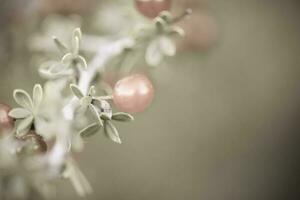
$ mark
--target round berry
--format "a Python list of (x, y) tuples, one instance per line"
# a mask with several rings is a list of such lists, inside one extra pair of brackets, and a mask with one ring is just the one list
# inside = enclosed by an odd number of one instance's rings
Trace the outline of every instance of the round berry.
[(8, 105), (0, 103), (0, 132), (3, 132), (8, 131), (12, 129), (14, 125), (14, 121), (8, 114), (11, 109)]
[(138, 11), (145, 16), (151, 19), (152, 19), (158, 16), (160, 12), (164, 11), (165, 10), (169, 10), (171, 6), (171, 0), (135, 0), (135, 4)]
[(128, 76), (123, 78), (117, 82), (114, 88), (113, 96), (113, 100), (118, 109), (125, 112), (134, 113), (140, 112), (145, 110), (151, 103), (153, 99), (154, 95), (154, 91), (153, 86), (151, 82), (145, 75), (139, 74), (133, 74), (135, 75)]

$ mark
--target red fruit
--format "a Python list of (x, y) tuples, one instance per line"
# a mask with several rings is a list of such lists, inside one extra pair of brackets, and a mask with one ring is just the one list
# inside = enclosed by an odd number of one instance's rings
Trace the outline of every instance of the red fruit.
[(152, 19), (158, 16), (160, 12), (164, 11), (165, 10), (169, 10), (171, 6), (171, 0), (135, 0), (136, 7), (139, 12), (145, 16)]
[(133, 74), (135, 75), (128, 76), (123, 78), (117, 82), (114, 88), (113, 99), (113, 100), (115, 104), (121, 112), (122, 111), (131, 113), (135, 113), (140, 112), (146, 109), (151, 103), (153, 99), (154, 93), (153, 85), (152, 84), (150, 80), (144, 75), (138, 74)]
[(11, 109), (8, 105), (2, 104), (0, 102), (0, 132), (3, 132), (8, 131), (12, 129), (14, 125), (14, 121), (8, 114)]

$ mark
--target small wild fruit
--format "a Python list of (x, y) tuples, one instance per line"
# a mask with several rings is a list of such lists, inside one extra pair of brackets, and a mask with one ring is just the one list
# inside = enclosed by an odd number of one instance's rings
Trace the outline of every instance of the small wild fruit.
[(160, 12), (164, 11), (165, 10), (169, 10), (171, 6), (171, 0), (135, 0), (136, 7), (139, 12), (145, 16), (152, 19), (158, 16)]
[(117, 82), (114, 88), (113, 96), (113, 100), (115, 104), (119, 109), (120, 110), (125, 112), (134, 113), (140, 112), (146, 109), (151, 103), (153, 99), (154, 93), (154, 91), (153, 86), (151, 82), (145, 75), (139, 74), (133, 74), (135, 75), (128, 76), (123, 78)]
[(0, 133), (3, 132), (11, 130), (13, 128), (14, 122), (13, 120), (8, 114), (11, 109), (9, 106), (4, 104), (0, 103)]

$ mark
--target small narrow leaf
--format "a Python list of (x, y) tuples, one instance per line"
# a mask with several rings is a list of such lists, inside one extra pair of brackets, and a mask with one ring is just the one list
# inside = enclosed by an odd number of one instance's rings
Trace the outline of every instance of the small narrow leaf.
[(121, 112), (117, 112), (119, 113), (114, 113), (112, 116), (112, 120), (114, 120), (124, 122), (133, 121), (134, 119), (135, 118), (131, 115), (127, 113)]
[(73, 33), (73, 37), (78, 37), (79, 40), (83, 39), (82, 38), (82, 33), (80, 28), (75, 28), (77, 29), (74, 29)]
[(86, 138), (91, 136), (97, 133), (101, 128), (98, 123), (94, 123), (92, 124), (91, 124), (80, 131), (79, 134), (82, 136), (80, 137)]
[(74, 57), (71, 53), (68, 53), (66, 54), (62, 57), (61, 62), (65, 64), (70, 64)]
[(159, 17), (160, 17), (165, 21), (168, 23), (171, 23), (173, 19), (173, 18), (170, 12), (166, 10), (162, 11), (159, 15)]
[(157, 39), (154, 39), (149, 45), (146, 50), (145, 59), (148, 65), (149, 64), (151, 66), (157, 66), (162, 61), (163, 57), (163, 53), (162, 53)]
[(91, 111), (91, 112), (96, 119), (97, 119), (100, 126), (103, 126), (103, 123), (99, 113), (98, 112), (96, 107), (91, 104), (88, 106)]
[(80, 197), (84, 197), (92, 192), (92, 189), (89, 182), (88, 182), (86, 178), (80, 170), (74, 160), (70, 158), (69, 159), (67, 162), (66, 169), (63, 175), (64, 175), (65, 178), (69, 178), (75, 189), (75, 190)]
[(109, 121), (105, 121), (104, 128), (105, 135), (110, 139), (115, 142), (120, 144), (122, 143), (117, 130), (115, 126)]
[(77, 166), (76, 168), (77, 174), (78, 179), (80, 182), (82, 186), (84, 192), (83, 195), (80, 195), (83, 197), (87, 195), (92, 193), (92, 188), (86, 177), (84, 175)]
[(96, 93), (95, 86), (91, 86), (88, 93), (89, 96), (94, 96)]
[(17, 127), (17, 136), (23, 136), (30, 128), (32, 124), (33, 120), (34, 119), (32, 115), (29, 116), (21, 121), (20, 122)]
[(101, 119), (106, 120), (110, 120), (110, 117), (105, 113), (101, 113), (100, 115)]
[(87, 69), (87, 63), (84, 57), (83, 57), (79, 55), (76, 57), (76, 60), (81, 67), (85, 70)]
[(29, 95), (26, 91), (19, 89), (15, 89), (17, 90), (14, 90), (13, 96), (17, 104), (18, 104), (23, 107), (29, 109), (27, 110), (32, 110), (33, 108), (33, 103)]
[(33, 103), (35, 107), (38, 107), (41, 103), (43, 99), (43, 90), (40, 84), (36, 84), (33, 89)]
[(79, 40), (78, 36), (75, 36), (72, 40), (72, 51), (73, 55), (78, 55), (79, 51), (80, 40)]
[(168, 56), (174, 56), (176, 52), (176, 47), (175, 43), (169, 38), (164, 36), (162, 37), (160, 37), (159, 41), (160, 47), (163, 53)]
[(84, 95), (81, 91), (78, 86), (74, 84), (70, 84), (70, 88), (72, 92), (76, 97), (80, 99), (84, 97)]
[(78, 107), (75, 111), (77, 113), (81, 115), (85, 113), (88, 107), (88, 106), (89, 105), (85, 106), (82, 105)]
[(85, 96), (80, 99), (80, 104), (85, 107), (91, 104), (92, 100), (92, 97), (90, 96)]
[(65, 44), (61, 42), (58, 38), (53, 36), (53, 38), (54, 42), (57, 47), (61, 52), (61, 53), (66, 54), (68, 51), (68, 49)]
[(31, 112), (26, 109), (22, 108), (15, 108), (11, 110), (8, 115), (13, 118), (18, 119), (20, 119), (28, 117), (30, 114), (31, 116)]
[(181, 37), (184, 37), (185, 36), (185, 32), (181, 27), (175, 26), (173, 27), (172, 27), (168, 34), (171, 36), (173, 35), (177, 35)]
[(155, 24), (158, 31), (159, 32), (164, 32), (162, 31), (166, 28), (167, 24), (166, 21), (165, 21), (160, 17), (156, 17), (155, 20)]

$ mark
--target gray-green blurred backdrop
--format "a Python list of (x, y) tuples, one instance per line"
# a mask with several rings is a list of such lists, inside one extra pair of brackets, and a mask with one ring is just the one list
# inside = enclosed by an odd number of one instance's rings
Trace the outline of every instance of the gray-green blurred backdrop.
[[(130, 124), (119, 124), (123, 145), (115, 145), (100, 134), (87, 140), (87, 148), (80, 156), (80, 166), (93, 185), (94, 194), (86, 199), (121, 200), (226, 200), (291, 199), (300, 194), (299, 152), (300, 116), (300, 10), (299, 1), (251, 0), (213, 0), (209, 2), (218, 24), (219, 34), (217, 45), (208, 52), (183, 52), (173, 58), (168, 59), (167, 64), (153, 72), (152, 76), (155, 84), (155, 100), (152, 106), (145, 112), (135, 116), (136, 120)], [(40, 81), (34, 67), (24, 58), (8, 56), (2, 57), (4, 63), (10, 58), (10, 65), (0, 64), (0, 100), (12, 103), (12, 90), (18, 86), (29, 90), (36, 81)], [(58, 186), (58, 200), (79, 199), (70, 184), (61, 181)], [(22, 44), (19, 48), (22, 53)]]

